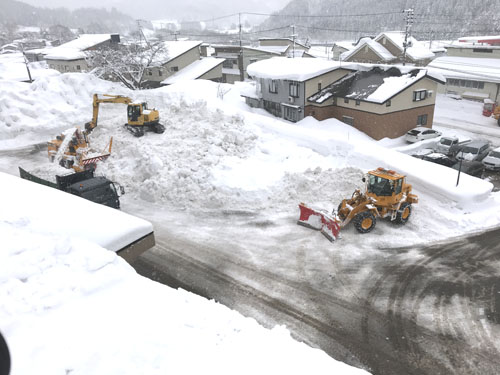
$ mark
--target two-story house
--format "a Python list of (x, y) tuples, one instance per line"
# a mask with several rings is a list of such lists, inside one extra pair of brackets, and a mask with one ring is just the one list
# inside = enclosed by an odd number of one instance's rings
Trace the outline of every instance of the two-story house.
[[(443, 77), (437, 74), (430, 73), (427, 69), (421, 69), (413, 67), (393, 66), (385, 66), (365, 67), (359, 65), (356, 70), (308, 97), (305, 109), (305, 116), (310, 115), (319, 120), (335, 118), (352, 126), (362, 131), (373, 138), (379, 140), (386, 137), (395, 138), (403, 135), (409, 130), (417, 126), (432, 127), (437, 87), (445, 82)], [(352, 68), (356, 68), (353, 63)]]
[(85, 51), (94, 50), (106, 46), (116, 46), (120, 41), (120, 36), (117, 34), (82, 34), (76, 39), (54, 48), (44, 50), (44, 58), (49, 66), (49, 68), (57, 70), (62, 73), (69, 72), (79, 72), (86, 71), (88, 67), (85, 59), (86, 57)]
[(276, 116), (295, 122), (304, 118), (306, 99), (323, 88), (345, 76), (352, 71), (347, 67), (341, 67), (339, 63), (320, 59), (278, 57), (257, 62), (248, 66), (247, 72), (256, 82), (255, 91), (242, 94), (245, 98), (247, 104), (253, 107), (262, 108)]
[(368, 38), (361, 39), (353, 50), (346, 52), (341, 55), (341, 59), (346, 62), (379, 63), (388, 63), (399, 64), (403, 62), (419, 66), (426, 66), (435, 56), (433, 52), (413, 37), (408, 37), (406, 52), (404, 48), (405, 34), (404, 32), (393, 31), (395, 32), (384, 32), (377, 35), (374, 39)]

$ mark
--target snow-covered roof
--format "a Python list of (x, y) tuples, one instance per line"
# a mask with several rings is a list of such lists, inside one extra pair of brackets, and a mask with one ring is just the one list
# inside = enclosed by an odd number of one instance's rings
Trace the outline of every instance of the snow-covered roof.
[(317, 93), (308, 98), (309, 101), (320, 104), (332, 96), (349, 98), (371, 102), (379, 104), (383, 103), (423, 78), (427, 76), (435, 80), (439, 80), (436, 76), (428, 74), (427, 69), (401, 68), (394, 66), (376, 66), (367, 71), (364, 65), (359, 65), (358, 70), (333, 83)]
[(298, 81), (304, 81), (339, 68), (340, 64), (337, 62), (320, 59), (308, 58), (297, 58), (276, 57), (260, 61), (259, 61), (249, 65), (247, 68), (247, 73), (252, 77), (259, 78), (284, 79)]
[(49, 50), (45, 58), (55, 60), (73, 60), (82, 59), (86, 57), (84, 51), (107, 41), (111, 39), (111, 34), (82, 34), (76, 39), (53, 48)]
[(349, 51), (350, 50), (354, 49), (356, 46), (355, 47), (355, 42), (349, 41), (339, 41), (334, 43), (332, 48), (336, 46), (343, 48)]
[(272, 54), (281, 55), (285, 54), (288, 49), (292, 47), (288, 46), (263, 46), (251, 47), (245, 46), (244, 49), (259, 51)]
[(182, 55), (192, 49), (198, 47), (203, 43), (200, 41), (164, 41), (163, 44), (167, 50), (163, 53), (156, 54), (155, 61), (157, 63), (164, 64)]
[(293, 44), (294, 43), (297, 45), (299, 45), (305, 48), (309, 48), (308, 46), (304, 44), (290, 38), (279, 38), (265, 37), (261, 37), (263, 38), (259, 38), (259, 42), (262, 41), (285, 41), (289, 42)]
[(345, 61), (362, 49), (367, 46), (375, 53), (380, 57), (381, 61), (387, 62), (395, 59), (396, 57), (391, 54), (387, 49), (377, 42), (372, 39), (368, 37), (362, 39), (354, 49), (345, 52), (341, 54), (341, 59)]
[(448, 78), (467, 78), (481, 81), (494, 82), (500, 82), (500, 59), (475, 58), (467, 57), (443, 56), (435, 59), (429, 63), (428, 68), (431, 68)]
[[(411, 44), (406, 50), (407, 55), (414, 60), (418, 60), (431, 59), (435, 57), (434, 53), (413, 37), (409, 37), (407, 42)], [(377, 42), (381, 40), (383, 36), (392, 41), (400, 50), (402, 52), (404, 48), (405, 33), (398, 31), (394, 31), (392, 32), (383, 32), (376, 37), (375, 40)]]
[(222, 59), (211, 57), (206, 57), (192, 63), (161, 82), (164, 85), (168, 85), (184, 81), (193, 80), (200, 78), (201, 76), (223, 63), (224, 59)]

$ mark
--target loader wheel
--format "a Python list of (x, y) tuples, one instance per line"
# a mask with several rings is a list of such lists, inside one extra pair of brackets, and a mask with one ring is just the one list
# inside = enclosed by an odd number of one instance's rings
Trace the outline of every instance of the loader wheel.
[(369, 232), (375, 227), (376, 223), (376, 219), (374, 215), (369, 211), (365, 211), (356, 215), (353, 220), (354, 225), (357, 230), (361, 233), (367, 233)]
[(412, 208), (410, 203), (406, 202), (401, 204), (400, 208), (397, 212), (395, 222), (399, 224), (405, 224), (409, 219), (411, 215)]

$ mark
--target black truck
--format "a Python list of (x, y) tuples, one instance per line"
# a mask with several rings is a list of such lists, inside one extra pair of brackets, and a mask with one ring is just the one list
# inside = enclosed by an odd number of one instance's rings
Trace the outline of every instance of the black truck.
[(19, 167), (20, 177), (27, 180), (58, 189), (94, 202), (118, 209), (120, 208), (120, 204), (119, 197), (125, 193), (124, 188), (120, 185), (111, 181), (105, 177), (101, 176), (94, 176), (94, 169), (85, 170), (83, 171), (61, 176), (56, 176), (56, 183), (45, 180), (34, 175)]

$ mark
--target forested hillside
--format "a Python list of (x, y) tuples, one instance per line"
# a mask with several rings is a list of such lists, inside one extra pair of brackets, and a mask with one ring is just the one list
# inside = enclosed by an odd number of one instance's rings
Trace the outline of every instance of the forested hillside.
[(412, 29), (413, 35), (419, 40), (438, 39), (455, 39), (464, 35), (485, 35), (500, 34), (500, 0), (448, 0), (444, 1), (428, 0), (411, 1), (403, 0), (292, 0), (287, 6), (261, 24), (260, 29), (279, 29), (274, 31), (275, 35), (288, 36), (293, 32), (287, 26), (294, 24), (296, 33), (300, 39), (327, 40), (349, 39), (354, 40), (366, 35), (377, 35), (380, 31), (397, 30), (403, 30), (405, 24), (404, 9), (411, 8), (415, 10), (414, 23)]
[(0, 19), (0, 24), (9, 25), (39, 26), (45, 28), (54, 25), (62, 25), (71, 28), (81, 28), (83, 31), (95, 33), (102, 32), (119, 32), (127, 29), (135, 23), (132, 18), (120, 12), (113, 8), (111, 11), (105, 9), (89, 8), (82, 8), (71, 11), (65, 8), (58, 8), (52, 9), (35, 7), (18, 1), (10, 0), (2, 0), (1, 4)]

